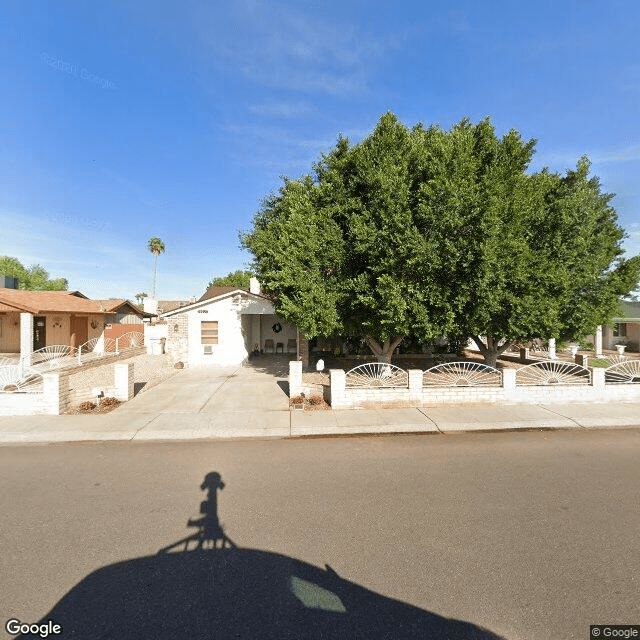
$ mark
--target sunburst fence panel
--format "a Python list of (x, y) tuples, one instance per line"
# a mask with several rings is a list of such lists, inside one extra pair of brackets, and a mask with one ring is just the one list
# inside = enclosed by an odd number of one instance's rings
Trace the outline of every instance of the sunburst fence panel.
[(116, 340), (111, 338), (105, 338), (104, 340), (100, 340), (100, 338), (94, 338), (82, 344), (79, 348), (81, 361), (84, 362), (88, 360), (99, 358), (108, 355), (116, 353)]
[(13, 393), (17, 392), (28, 393), (41, 393), (43, 390), (43, 379), (41, 373), (34, 369), (26, 368), (19, 364), (7, 365), (0, 367), (0, 393)]
[(30, 361), (29, 367), (41, 371), (52, 370), (75, 364), (77, 349), (68, 345), (50, 345), (37, 350), (26, 356), (21, 360), (21, 364)]
[(408, 375), (406, 371), (394, 365), (378, 362), (373, 362), (360, 365), (352, 369), (345, 374), (345, 384), (346, 388), (408, 388)]
[(120, 352), (139, 347), (144, 346), (144, 334), (141, 332), (130, 332), (124, 334), (116, 339), (116, 351)]
[(605, 369), (605, 383), (640, 383), (640, 359), (633, 359), (631, 360), (623, 360), (611, 365)]
[(580, 365), (561, 361), (549, 360), (547, 361), (534, 363), (520, 368), (516, 371), (516, 385), (550, 385), (554, 384), (589, 385), (591, 382), (591, 372), (586, 368)]
[(434, 386), (500, 386), (502, 383), (502, 374), (500, 370), (482, 363), (460, 361), (437, 365), (426, 370), (423, 375), (423, 386), (427, 387)]

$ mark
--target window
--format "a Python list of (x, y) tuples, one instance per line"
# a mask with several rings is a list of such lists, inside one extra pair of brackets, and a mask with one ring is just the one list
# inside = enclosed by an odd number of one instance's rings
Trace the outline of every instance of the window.
[(613, 329), (613, 336), (616, 337), (626, 337), (627, 335), (627, 324), (625, 323), (615, 323)]
[(206, 345), (218, 344), (218, 321), (201, 321), (201, 344)]

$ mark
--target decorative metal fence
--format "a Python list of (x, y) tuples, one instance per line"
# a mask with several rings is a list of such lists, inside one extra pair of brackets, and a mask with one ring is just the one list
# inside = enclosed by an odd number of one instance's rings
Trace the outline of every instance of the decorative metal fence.
[(78, 362), (84, 362), (117, 353), (117, 346), (115, 340), (110, 338), (93, 338), (80, 346), (78, 350)]
[(408, 373), (404, 370), (394, 365), (378, 362), (361, 364), (352, 369), (345, 374), (345, 384), (346, 388), (408, 388)]
[(116, 354), (130, 349), (132, 349), (140, 347), (144, 345), (144, 332), (129, 332), (124, 334), (116, 339)]
[(633, 360), (626, 360), (620, 361), (611, 365), (605, 369), (605, 383), (640, 383), (640, 359), (635, 359)]
[(587, 385), (591, 384), (591, 374), (590, 370), (580, 365), (554, 360), (546, 360), (546, 361), (534, 363), (520, 368), (516, 370), (516, 385), (548, 385), (555, 384), (574, 385), (578, 384)]
[(75, 359), (77, 352), (77, 348), (66, 345), (51, 345), (39, 349), (20, 359), (20, 365), (27, 368), (31, 368), (40, 371), (44, 371), (56, 369), (75, 364)]
[(0, 367), (0, 393), (43, 393), (43, 379), (41, 373), (36, 370), (24, 367), (20, 364), (13, 364)]
[(481, 363), (460, 361), (437, 365), (425, 371), (423, 375), (423, 386), (500, 386), (502, 383), (502, 374), (500, 370)]
[(83, 344), (78, 348), (65, 345), (51, 345), (37, 350), (25, 356), (18, 360), (6, 358), (0, 359), (0, 390), (35, 392), (42, 387), (42, 373), (71, 366), (76, 366), (91, 361), (129, 351), (144, 346), (144, 332), (128, 332), (116, 340), (95, 338)]
[[(474, 387), (490, 386), (501, 387), (503, 382), (502, 370), (477, 362), (459, 361), (436, 365), (423, 372), (422, 387), (453, 387), (457, 386)], [(546, 360), (521, 367), (516, 370), (516, 385), (590, 385), (592, 378), (591, 371), (583, 366), (568, 362), (553, 360)], [(345, 388), (408, 388), (408, 372), (394, 365), (377, 362), (359, 365), (345, 373)], [(620, 362), (608, 369), (606, 382), (640, 382), (640, 360)]]

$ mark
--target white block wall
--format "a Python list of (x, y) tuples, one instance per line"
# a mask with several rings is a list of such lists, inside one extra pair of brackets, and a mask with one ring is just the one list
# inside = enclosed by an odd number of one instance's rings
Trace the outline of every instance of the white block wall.
[(604, 369), (595, 368), (593, 372), (592, 384), (586, 385), (515, 385), (515, 369), (503, 369), (503, 382), (501, 386), (422, 387), (422, 370), (409, 370), (409, 388), (372, 389), (366, 388), (346, 388), (345, 383), (345, 372), (341, 370), (331, 370), (330, 404), (334, 408), (363, 408), (375, 405), (394, 406), (425, 406), (441, 404), (473, 404), (477, 403), (536, 404), (602, 402), (640, 402), (640, 384), (604, 384)]

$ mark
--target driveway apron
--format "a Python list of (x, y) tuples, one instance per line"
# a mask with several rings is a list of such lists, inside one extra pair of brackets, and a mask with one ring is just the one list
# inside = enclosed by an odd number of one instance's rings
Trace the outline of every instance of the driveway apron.
[(223, 437), (239, 430), (245, 435), (262, 435), (285, 436), (290, 435), (290, 417), (287, 396), (276, 376), (247, 367), (216, 367), (212, 366), (187, 369), (139, 395), (110, 414), (119, 421), (145, 417), (144, 425), (136, 434), (135, 439), (168, 438)]

